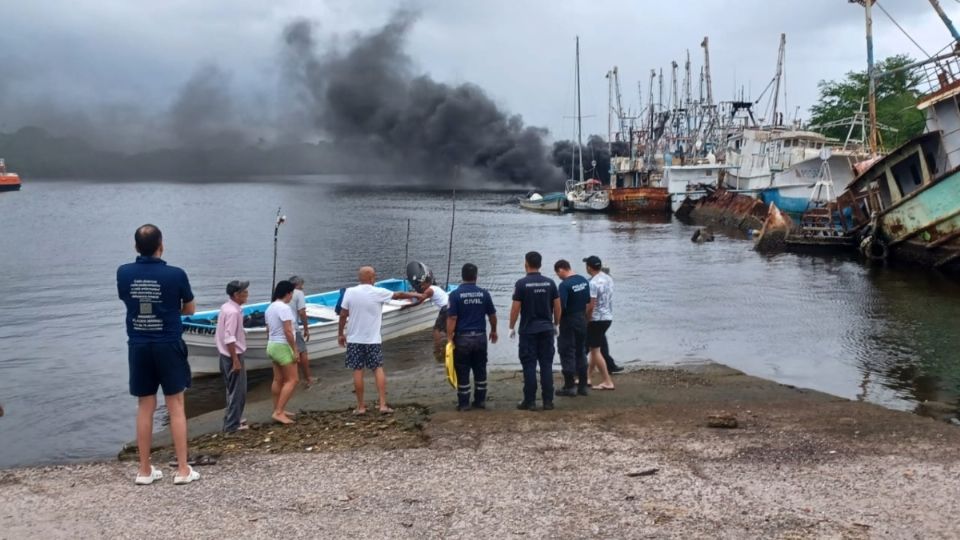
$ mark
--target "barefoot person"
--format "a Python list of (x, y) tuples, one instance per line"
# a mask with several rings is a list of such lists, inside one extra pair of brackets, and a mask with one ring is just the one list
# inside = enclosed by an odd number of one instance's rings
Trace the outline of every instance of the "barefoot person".
[(473, 408), (486, 409), (487, 379), (487, 340), (485, 316), (489, 321), (491, 330), (488, 341), (495, 344), (498, 340), (496, 311), (490, 293), (476, 285), (478, 270), (476, 265), (468, 263), (463, 265), (461, 273), (463, 281), (459, 287), (449, 295), (449, 313), (446, 321), (448, 338), (455, 344), (454, 353), (454, 363), (457, 376), (458, 411), (466, 411), (471, 409), (470, 394), (470, 372), (474, 377), (474, 395)]
[(138, 398), (137, 429), (137, 442), (139, 457), (139, 469), (134, 483), (146, 486), (163, 477), (162, 472), (151, 464), (150, 455), (152, 444), (153, 420), (157, 402), (156, 395), (158, 388), (162, 389), (170, 421), (170, 429), (178, 465), (173, 484), (188, 484), (201, 478), (188, 464), (187, 423), (184, 408), (184, 391), (191, 386), (191, 373), (187, 358), (187, 348), (181, 337), (183, 329), (180, 315), (192, 315), (195, 311), (194, 298), (187, 275), (182, 269), (169, 265), (161, 259), (164, 247), (161, 231), (155, 225), (147, 224), (137, 228), (134, 237), (136, 250), (139, 254), (135, 262), (120, 266), (117, 271), (117, 284), (119, 297), (126, 306), (126, 324), (128, 340), (129, 392)]
[(221, 306), (217, 320), (215, 335), (215, 341), (219, 352), (220, 368), (226, 388), (226, 405), (224, 411), (223, 432), (232, 432), (248, 428), (243, 423), (242, 418), (247, 392), (247, 378), (244, 360), (246, 345), (242, 306), (249, 297), (249, 281), (233, 280), (226, 285), (228, 301)]
[(383, 367), (382, 340), (381, 332), (383, 304), (393, 299), (406, 299), (421, 298), (418, 293), (393, 292), (387, 289), (375, 286), (376, 274), (373, 267), (365, 266), (359, 269), (358, 276), (359, 284), (346, 290), (342, 299), (338, 330), (338, 345), (346, 348), (345, 366), (353, 371), (353, 378), (357, 404), (354, 414), (359, 415), (365, 414), (363, 369), (369, 369), (374, 372), (379, 401), (378, 408), (382, 414), (393, 413), (386, 400), (386, 379)]
[(553, 400), (554, 396), (552, 366), (555, 349), (555, 339), (561, 315), (560, 301), (557, 287), (553, 280), (540, 273), (542, 255), (534, 250), (525, 254), (525, 264), (526, 276), (516, 282), (513, 297), (509, 321), (510, 338), (516, 337), (515, 327), (519, 315), (519, 357), (523, 372), (523, 399), (516, 407), (521, 410), (536, 410), (535, 402), (537, 387), (537, 370), (539, 366), (543, 409), (551, 411), (554, 407)]
[(294, 284), (295, 288), (290, 304), (295, 317), (294, 324), (296, 331), (296, 341), (299, 353), (298, 360), (299, 369), (302, 373), (305, 387), (308, 388), (316, 382), (311, 375), (307, 346), (310, 337), (305, 297), (303, 290), (304, 282), (303, 278), (296, 276), (292, 276), (287, 280)]
[(600, 258), (596, 256), (590, 256), (582, 260), (586, 263), (587, 273), (591, 276), (589, 288), (590, 292), (590, 301), (586, 310), (586, 316), (588, 321), (587, 332), (587, 344), (590, 350), (590, 373), (595, 369), (599, 371), (604, 381), (591, 387), (597, 390), (614, 390), (614, 385), (601, 352), (606, 332), (612, 323), (613, 297), (613, 281), (608, 274), (602, 271), (602, 263)]
[(285, 408), (293, 394), (298, 381), (297, 364), (298, 351), (295, 336), (293, 311), (289, 307), (295, 287), (290, 281), (277, 282), (272, 301), (265, 313), (265, 318), (269, 337), (268, 338), (267, 354), (273, 365), (273, 382), (271, 387), (274, 409), (271, 417), (281, 424), (292, 424), (291, 414)]

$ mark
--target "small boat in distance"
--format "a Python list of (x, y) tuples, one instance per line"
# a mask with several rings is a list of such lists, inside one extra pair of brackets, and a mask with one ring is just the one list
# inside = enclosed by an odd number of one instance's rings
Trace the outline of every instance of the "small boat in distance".
[[(189, 348), (191, 370), (194, 377), (220, 374), (219, 356), (214, 337), (219, 310), (210, 310), (183, 317), (183, 339)], [(305, 296), (310, 331), (309, 352), (311, 359), (332, 356), (343, 352), (336, 342), (339, 317), (335, 310), (340, 294), (339, 290)], [(437, 311), (430, 302), (414, 305), (409, 300), (392, 300), (383, 306), (382, 337), (387, 340), (430, 328), (436, 323)], [(263, 315), (270, 302), (243, 305), (244, 323), (247, 342), (245, 361), (248, 370), (269, 369), (272, 365), (266, 353), (268, 336)], [(395, 279), (386, 279), (374, 285), (397, 292), (408, 292), (412, 289), (406, 280)], [(455, 290), (454, 286), (447, 291)]]
[(21, 189), (21, 181), (19, 176), (15, 173), (7, 172), (5, 162), (3, 158), (0, 158), (0, 191), (15, 191)]
[(565, 191), (565, 197), (570, 208), (574, 211), (603, 212), (608, 209), (610, 202), (609, 195), (607, 191), (603, 189), (602, 182), (596, 179), (592, 179), (578, 182), (572, 179), (567, 181)]
[(519, 203), (522, 208), (535, 211), (561, 213), (565, 211), (566, 205), (565, 206), (566, 198), (564, 193), (555, 192), (544, 195), (537, 193), (533, 193), (528, 196), (520, 196)]

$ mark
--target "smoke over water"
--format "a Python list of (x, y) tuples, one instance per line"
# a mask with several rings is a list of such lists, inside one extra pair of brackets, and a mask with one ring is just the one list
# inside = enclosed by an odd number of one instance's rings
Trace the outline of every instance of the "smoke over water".
[(404, 51), (405, 38), (415, 20), (413, 13), (399, 12), (380, 30), (360, 36), (343, 52), (334, 48), (319, 54), (313, 26), (308, 20), (298, 20), (288, 25), (283, 31), (286, 75), (292, 84), (302, 85), (303, 93), (297, 93), (316, 129), (338, 142), (367, 148), (399, 171), (419, 175), (434, 184), (474, 184), (478, 181), (557, 187), (562, 181), (562, 171), (551, 162), (545, 142), (546, 130), (523, 125), (522, 118), (505, 113), (477, 86), (472, 84), (448, 85), (414, 73), (411, 59)]

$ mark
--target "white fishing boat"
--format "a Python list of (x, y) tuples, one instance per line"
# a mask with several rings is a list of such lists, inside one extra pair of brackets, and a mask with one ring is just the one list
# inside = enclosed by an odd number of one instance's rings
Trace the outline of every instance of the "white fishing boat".
[(572, 211), (603, 212), (608, 209), (610, 202), (608, 190), (603, 189), (602, 181), (595, 179), (591, 179), (579, 182), (571, 179), (566, 182), (565, 195), (568, 205)]
[[(310, 339), (308, 346), (310, 358), (314, 359), (340, 354), (344, 350), (337, 345), (338, 316), (335, 310), (341, 292), (337, 290), (306, 296), (306, 311), (309, 319)], [(191, 370), (194, 377), (219, 374), (219, 354), (214, 339), (218, 310), (210, 310), (183, 317), (183, 338), (188, 347)], [(438, 314), (437, 309), (430, 303), (414, 305), (408, 300), (392, 300), (383, 306), (382, 336), (385, 341), (430, 328), (434, 325)], [(269, 302), (243, 306), (247, 346), (245, 356), (247, 370), (269, 369), (272, 364), (266, 354), (267, 334), (263, 316)], [(399, 292), (411, 292), (408, 281), (398, 279), (388, 279), (376, 283), (376, 286)]]
[(701, 164), (674, 166), (666, 166), (664, 170), (663, 183), (667, 184), (668, 190), (670, 195), (672, 212), (676, 212), (685, 199), (696, 200), (708, 194), (704, 186), (716, 187), (722, 182), (723, 176), (731, 167), (715, 161)]
[(528, 196), (523, 196), (519, 198), (519, 203), (522, 208), (529, 210), (544, 212), (561, 213), (566, 211), (565, 197), (563, 193), (554, 192), (543, 195), (537, 193), (533, 193)]

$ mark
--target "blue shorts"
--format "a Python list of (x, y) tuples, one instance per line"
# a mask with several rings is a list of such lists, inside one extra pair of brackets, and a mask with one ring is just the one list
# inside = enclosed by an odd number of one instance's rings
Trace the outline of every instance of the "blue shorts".
[(361, 370), (365, 368), (375, 370), (382, 367), (383, 361), (382, 344), (363, 344), (347, 343), (345, 358), (345, 367), (355, 370)]
[(175, 342), (138, 344), (128, 344), (129, 384), (130, 394), (139, 397), (151, 396), (157, 393), (158, 387), (162, 387), (164, 396), (176, 395), (191, 386), (191, 373), (187, 358), (187, 346), (181, 339)]

